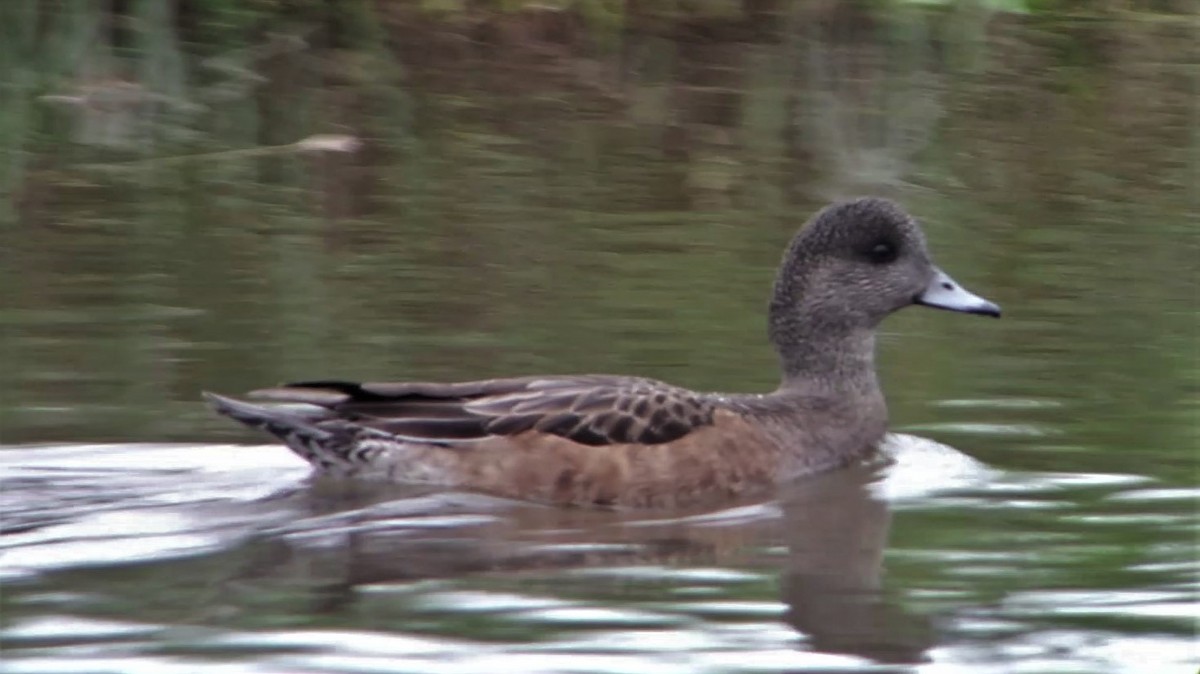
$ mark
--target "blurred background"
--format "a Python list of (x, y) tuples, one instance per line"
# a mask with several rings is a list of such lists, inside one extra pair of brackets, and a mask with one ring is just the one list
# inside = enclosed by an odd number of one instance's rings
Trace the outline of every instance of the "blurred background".
[[(1200, 23), (1194, 0), (542, 0), (3, 0), (0, 9), (0, 434), (5, 528), (0, 559), (16, 589), (0, 598), (12, 661), (0, 671), (195, 671), (218, 662), (234, 671), (389, 671), (412, 658), (407, 671), (478, 671), (497, 666), (519, 671), (797, 670), (845, 665), (813, 654), (852, 652), (870, 662), (954, 661), (965, 671), (1138, 671), (1147, 657), (1194, 668), (1200, 237)], [(265, 507), (252, 487), (269, 474), (296, 485), (305, 473), (282, 449), (232, 453), (212, 444), (264, 440), (212, 415), (197, 400), (201, 389), (230, 393), (300, 379), (465, 379), (543, 372), (638, 373), (705, 390), (771, 390), (778, 378), (765, 335), (765, 305), (776, 263), (791, 233), (826, 201), (862, 193), (895, 197), (922, 220), (938, 263), (966, 286), (1005, 307), (1001, 322), (914, 309), (888, 319), (881, 342), (881, 369), (896, 429), (940, 440), (1009, 475), (1002, 486), (891, 507), (885, 609), (930, 626), (898, 652), (871, 650), (862, 625), (899, 623), (846, 611), (796, 618), (787, 594), (808, 586), (777, 570), (793, 518), (773, 504), (730, 527), (759, 533), (684, 555), (661, 538), (630, 545), (662, 562), (655, 572), (544, 579), (531, 600), (513, 576), (468, 575), (446, 585), (405, 587), (381, 609), (357, 589), (396, 577), (354, 557), (372, 573), (331, 572), (275, 535), (246, 529), (266, 508), (280, 523), (366, 512), (324, 493)], [(397, 552), (391, 539), (371, 543), (416, 578), (463, 553)], [(110, 558), (98, 548), (145, 539), (151, 529), (173, 541)], [(793, 643), (811, 624), (853, 626), (840, 640)], [(524, 548), (482, 561), (461, 571), (526, 567)], [(187, 504), (186, 525), (139, 518), (166, 503)], [(172, 545), (219, 520), (220, 543)], [(431, 640), (354, 641), (379, 628)], [(525, 659), (531, 642), (568, 644), (541, 659)], [(534, 613), (559, 601), (605, 614)], [(339, 639), (270, 629), (345, 630)], [(219, 515), (195, 513), (242, 491)], [(689, 661), (678, 644), (720, 655)], [(247, 556), (274, 579), (244, 574)], [(613, 655), (601, 642), (641, 644)], [(571, 545), (605, 538), (588, 527)], [(569, 554), (540, 566), (580, 566)], [(181, 454), (165, 442), (206, 443)]]

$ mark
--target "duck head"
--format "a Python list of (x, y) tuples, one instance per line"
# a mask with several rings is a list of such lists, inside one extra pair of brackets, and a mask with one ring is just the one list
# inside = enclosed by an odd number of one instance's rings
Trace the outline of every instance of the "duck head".
[(785, 364), (785, 375), (797, 375), (823, 360), (834, 364), (840, 352), (873, 348), (873, 333), (879, 323), (891, 313), (914, 304), (965, 313), (999, 317), (999, 306), (965, 289), (933, 262), (919, 224), (896, 203), (883, 198), (867, 197), (832, 204), (815, 214), (793, 237), (777, 273), (770, 308), (770, 335)]

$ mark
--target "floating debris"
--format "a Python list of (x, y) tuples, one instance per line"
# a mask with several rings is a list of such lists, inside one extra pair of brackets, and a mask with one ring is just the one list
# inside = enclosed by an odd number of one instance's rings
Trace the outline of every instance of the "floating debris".
[(341, 134), (316, 134), (303, 139), (294, 144), (295, 149), (305, 152), (333, 152), (352, 153), (357, 151), (361, 145), (361, 141), (353, 136)]

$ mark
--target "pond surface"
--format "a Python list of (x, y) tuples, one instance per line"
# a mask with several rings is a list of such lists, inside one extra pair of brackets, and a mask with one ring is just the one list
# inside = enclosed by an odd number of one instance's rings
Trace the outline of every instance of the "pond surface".
[[(756, 12), (660, 16), (633, 4), (618, 18), (536, 7), (506, 13), (419, 11), (403, 2), (329, 16), (140, 3), (54, 5), (13, 1), (27, 11), (4, 42), (0, 248), (0, 634), (3, 672), (689, 672), (693, 671), (1194, 672), (1197, 662), (1197, 453), (1200, 219), (1197, 47), (1190, 18), (1176, 15), (1040, 16), (980, 12), (975, 4), (854, 9), (854, 3), (754, 3)], [(938, 262), (966, 286), (1005, 307), (1000, 322), (911, 308), (885, 322), (879, 358), (895, 431), (886, 447), (896, 464), (857, 467), (784, 486), (777, 498), (694, 512), (624, 513), (550, 509), (467, 494), (321, 484), (288, 451), (209, 413), (197, 396), (311, 378), (448, 380), (545, 372), (633, 372), (705, 390), (769, 391), (778, 377), (764, 333), (766, 295), (782, 248), (797, 226), (827, 200), (862, 192), (896, 197), (922, 219)]]

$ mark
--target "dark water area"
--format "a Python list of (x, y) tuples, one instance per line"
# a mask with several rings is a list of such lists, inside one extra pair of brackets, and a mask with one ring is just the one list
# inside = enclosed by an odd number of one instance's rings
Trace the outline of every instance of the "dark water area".
[[(1187, 5), (1032, 13), (992, 11), (993, 3), (749, 3), (666, 10), (653, 3), (544, 5), (495, 10), (436, 3), (180, 3), (50, 3), (16, 0), (4, 4), (0, 109), (0, 672), (689, 672), (693, 671), (1194, 672), (1197, 664), (1197, 416), (1200, 411), (1200, 39)], [(776, 360), (765, 339), (765, 305), (778, 256), (797, 226), (830, 199), (864, 193), (894, 197), (922, 220), (938, 263), (966, 286), (1005, 307), (1001, 321), (909, 308), (885, 322), (878, 357), (892, 417), (894, 466), (863, 466), (786, 486), (775, 499), (694, 512), (626, 513), (557, 510), (461, 494), (311, 484), (299, 459), (207, 411), (199, 391), (237, 392), (300, 378), (464, 380), (531, 373), (609, 372), (644, 375), (703, 390), (768, 391), (777, 384)]]

